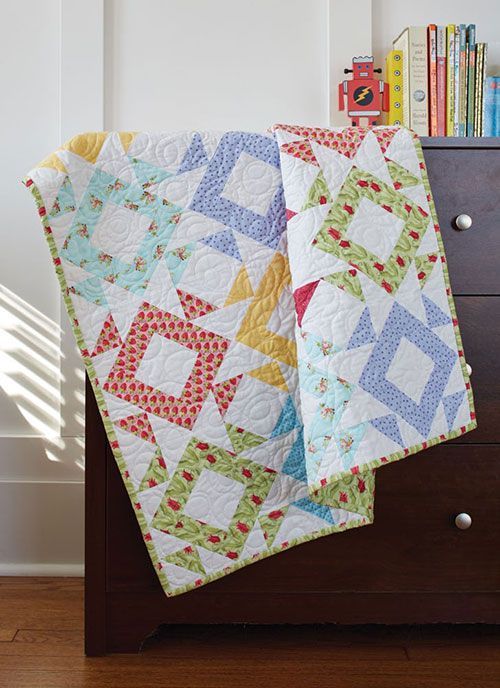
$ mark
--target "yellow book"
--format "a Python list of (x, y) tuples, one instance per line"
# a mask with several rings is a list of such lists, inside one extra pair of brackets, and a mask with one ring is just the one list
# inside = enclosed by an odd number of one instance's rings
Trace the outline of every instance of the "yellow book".
[(389, 101), (390, 99), (389, 111), (386, 115), (386, 124), (391, 125), (403, 125), (403, 52), (400, 50), (391, 50), (386, 57), (386, 80), (389, 90)]
[(394, 49), (403, 51), (403, 79), (404, 123), (420, 136), (429, 136), (428, 81), (427, 30), (426, 26), (409, 26), (393, 42)]
[(455, 60), (455, 25), (451, 24), (446, 26), (446, 42), (447, 48), (446, 53), (447, 57), (446, 66), (447, 66), (446, 73), (446, 136), (454, 136), (455, 116), (455, 70), (454, 66)]

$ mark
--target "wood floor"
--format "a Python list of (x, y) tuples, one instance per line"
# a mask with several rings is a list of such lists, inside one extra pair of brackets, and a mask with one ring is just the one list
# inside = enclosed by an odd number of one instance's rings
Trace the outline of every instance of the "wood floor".
[(100, 658), (84, 658), (83, 653), (83, 583), (80, 579), (18, 578), (0, 578), (0, 688), (78, 688), (87, 686), (121, 688), (238, 688), (244, 686), (300, 688), (500, 688), (500, 629), (492, 627), (357, 627), (345, 629), (330, 626), (306, 627), (166, 627), (158, 637), (149, 639), (140, 655), (116, 655)]

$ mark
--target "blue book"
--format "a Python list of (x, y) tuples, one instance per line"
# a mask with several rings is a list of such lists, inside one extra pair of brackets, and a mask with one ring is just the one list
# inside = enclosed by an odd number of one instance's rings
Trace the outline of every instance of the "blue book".
[(500, 136), (500, 76), (494, 76), (485, 78), (484, 103), (484, 136), (488, 136), (493, 137)]

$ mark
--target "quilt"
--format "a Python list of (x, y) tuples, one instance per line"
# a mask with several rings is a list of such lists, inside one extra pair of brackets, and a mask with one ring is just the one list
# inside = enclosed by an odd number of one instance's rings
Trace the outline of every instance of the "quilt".
[(112, 449), (153, 564), (167, 596), (183, 593), (299, 543), (373, 522), (376, 468), (473, 429), (476, 425), (472, 395), (446, 267), (446, 261), (419, 140), (410, 130), (389, 127), (325, 129), (278, 125), (268, 134), (245, 132), (101, 132), (78, 135), (35, 167), (23, 181), (34, 196), (72, 325)]

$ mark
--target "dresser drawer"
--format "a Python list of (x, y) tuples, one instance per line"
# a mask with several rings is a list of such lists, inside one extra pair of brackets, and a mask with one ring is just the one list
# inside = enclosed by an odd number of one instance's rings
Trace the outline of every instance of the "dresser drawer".
[(472, 369), (471, 380), (474, 397), (478, 426), (475, 430), (456, 439), (454, 443), (500, 442), (500, 297), (471, 297), (457, 296), (455, 300), (466, 360)]
[[(352, 592), (389, 592), (422, 591), (458, 592), (500, 590), (500, 446), (455, 445), (444, 444), (380, 469), (377, 474), (374, 524), (309, 542), (244, 568), (195, 592), (165, 601), (165, 609), (182, 615), (183, 610), (196, 619), (196, 603), (226, 595), (261, 593)], [(145, 549), (116, 466), (108, 461), (108, 493), (107, 536), (107, 575), (109, 591), (154, 591), (159, 585)], [(455, 516), (463, 511), (471, 515), (473, 525), (467, 530), (459, 530), (454, 523)]]
[[(452, 287), (455, 294), (500, 294), (500, 150), (486, 149), (423, 149), (447, 256)], [(472, 220), (472, 227), (465, 231), (458, 231), (453, 222), (459, 214), (468, 214)]]
[[(312, 589), (325, 592), (353, 591), (362, 592), (445, 591), (500, 590), (500, 447), (489, 447), (444, 445), (423, 452), (404, 461), (387, 466), (377, 472), (374, 524), (307, 543), (240, 571), (217, 583), (219, 590), (211, 592), (272, 590), (302, 592)], [(463, 511), (470, 515), (473, 523), (468, 530), (458, 530), (454, 518)]]

